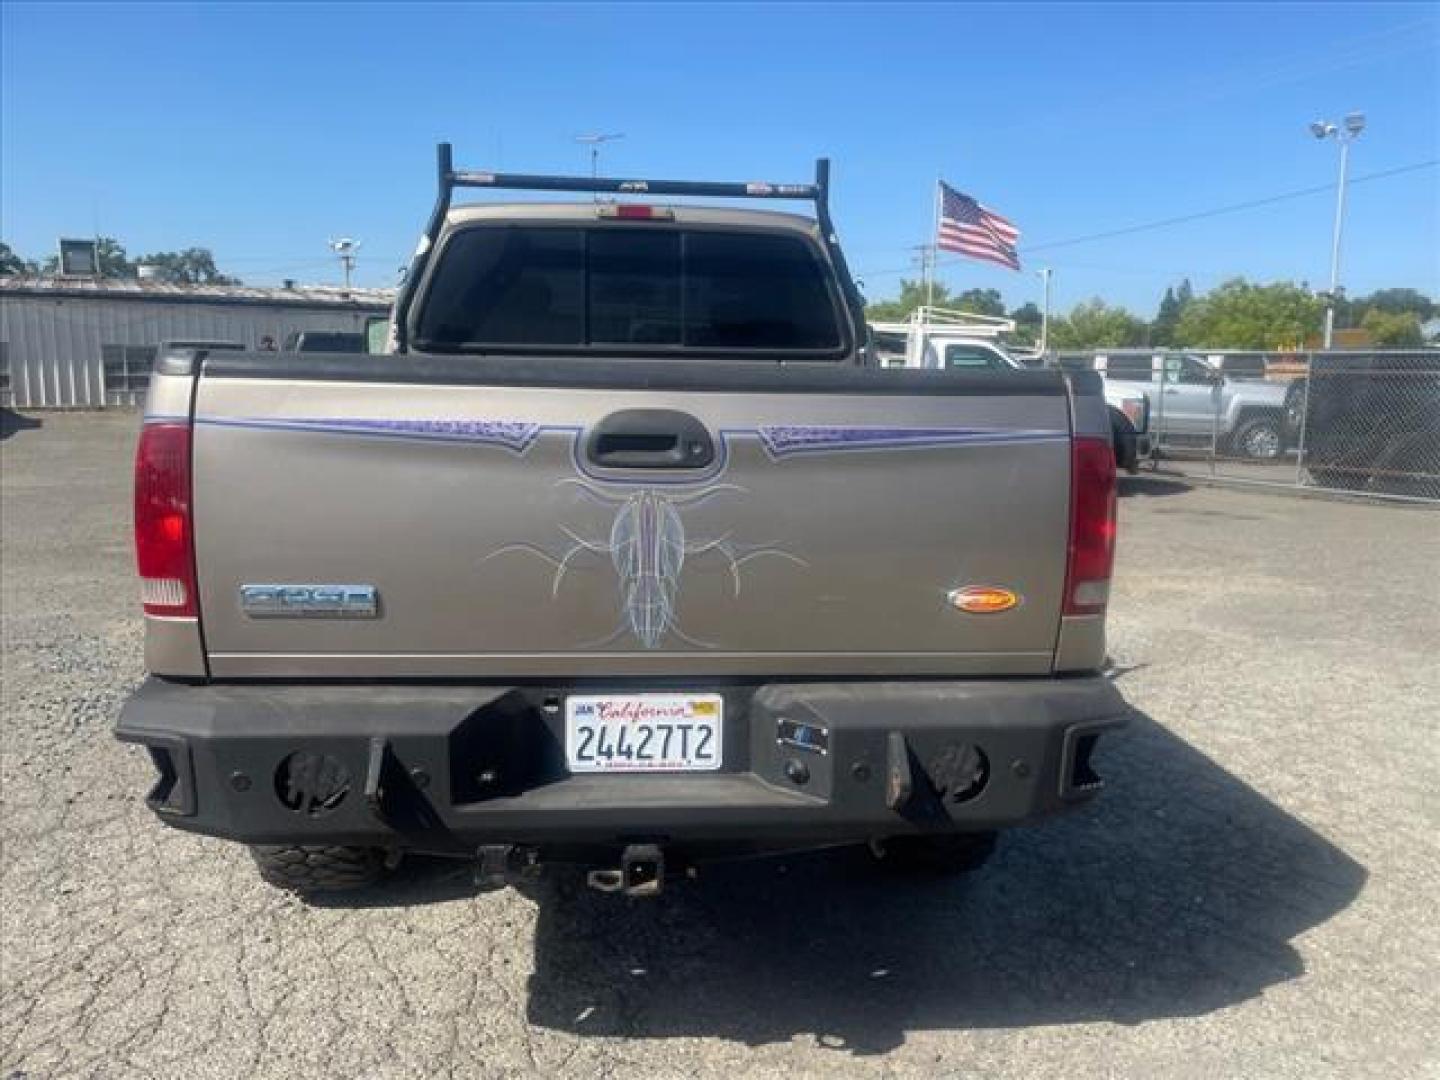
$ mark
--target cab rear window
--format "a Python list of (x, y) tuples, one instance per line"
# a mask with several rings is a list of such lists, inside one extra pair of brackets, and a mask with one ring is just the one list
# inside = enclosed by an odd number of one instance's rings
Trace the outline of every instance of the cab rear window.
[(528, 226), (484, 226), (465, 229), (447, 242), (419, 312), (416, 339), (422, 349), (543, 348), (557, 350), (652, 351), (701, 350), (833, 353), (842, 345), (839, 314), (828, 283), (827, 271), (814, 248), (801, 237), (767, 233), (625, 227), (581, 228)]
[(975, 369), (995, 371), (1007, 370), (1009, 366), (995, 353), (983, 348), (964, 345), (947, 345), (944, 350), (944, 368), (949, 369)]

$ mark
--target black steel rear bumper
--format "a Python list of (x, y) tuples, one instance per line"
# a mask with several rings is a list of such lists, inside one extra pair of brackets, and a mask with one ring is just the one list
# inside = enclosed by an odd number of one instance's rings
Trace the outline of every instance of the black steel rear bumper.
[[(253, 843), (378, 845), (459, 854), (492, 844), (575, 845), (694, 843), (806, 846), (931, 830), (983, 830), (1021, 823), (1057, 812), (1094, 795), (1101, 786), (1090, 759), (1100, 733), (1124, 724), (1127, 708), (1107, 680), (1083, 678), (773, 684), (725, 687), (724, 770), (706, 774), (572, 776), (564, 766), (563, 699), (575, 686), (276, 684), (186, 685), (150, 678), (127, 703), (118, 722), (117, 738), (147, 747), (160, 777), (147, 800), (163, 821), (176, 827)], [(795, 745), (796, 724), (816, 746)]]

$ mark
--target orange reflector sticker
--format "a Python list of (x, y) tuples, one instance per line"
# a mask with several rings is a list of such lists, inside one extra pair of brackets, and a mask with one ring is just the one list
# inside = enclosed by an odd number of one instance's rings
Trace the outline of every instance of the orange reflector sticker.
[(996, 587), (969, 587), (950, 591), (947, 595), (948, 602), (958, 610), (974, 614), (987, 614), (1003, 612), (1015, 608), (1020, 602), (1020, 596), (1012, 590)]

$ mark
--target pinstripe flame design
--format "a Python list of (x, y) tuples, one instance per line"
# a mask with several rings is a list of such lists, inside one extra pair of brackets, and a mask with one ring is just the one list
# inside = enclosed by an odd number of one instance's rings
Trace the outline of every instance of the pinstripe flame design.
[(718, 484), (683, 495), (646, 488), (615, 495), (578, 478), (564, 478), (557, 485), (576, 488), (588, 500), (615, 511), (605, 541), (590, 540), (568, 526), (559, 527), (570, 545), (558, 553), (530, 543), (508, 544), (488, 554), (482, 562), (513, 552), (529, 554), (553, 565), (552, 596), (557, 596), (569, 569), (585, 556), (607, 558), (615, 571), (621, 621), (616, 630), (602, 640), (582, 643), (590, 648), (606, 645), (629, 633), (647, 650), (660, 647), (667, 635), (699, 649), (715, 647), (686, 634), (678, 625), (677, 612), (682, 573), (687, 562), (707, 556), (717, 557), (730, 574), (735, 598), (741, 596), (741, 568), (753, 559), (777, 557), (801, 567), (809, 566), (805, 559), (772, 545), (738, 543), (727, 534), (708, 540), (688, 539), (682, 515), (684, 510), (725, 494), (745, 495), (745, 489), (733, 484)]

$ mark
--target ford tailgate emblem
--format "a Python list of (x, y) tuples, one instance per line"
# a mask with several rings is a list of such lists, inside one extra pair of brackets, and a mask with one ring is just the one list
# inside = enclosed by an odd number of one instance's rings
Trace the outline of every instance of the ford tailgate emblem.
[(257, 618), (375, 618), (378, 614), (378, 595), (374, 586), (362, 584), (244, 584), (239, 588), (241, 608), (247, 615)]

